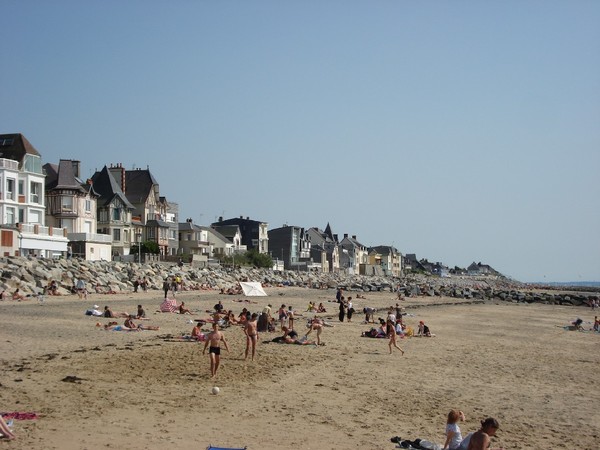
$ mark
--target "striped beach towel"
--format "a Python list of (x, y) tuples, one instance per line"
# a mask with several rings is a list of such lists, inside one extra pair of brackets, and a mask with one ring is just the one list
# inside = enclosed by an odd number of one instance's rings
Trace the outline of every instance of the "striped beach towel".
[(174, 299), (166, 299), (161, 303), (160, 307), (160, 311), (163, 312), (175, 312), (178, 310), (178, 306), (176, 300)]

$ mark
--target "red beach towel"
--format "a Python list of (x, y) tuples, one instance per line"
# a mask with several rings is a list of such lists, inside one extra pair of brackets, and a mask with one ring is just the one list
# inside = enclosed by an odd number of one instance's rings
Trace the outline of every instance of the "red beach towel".
[(33, 412), (2, 412), (4, 413), (0, 413), (0, 414), (4, 419), (25, 420), (34, 420), (38, 418), (39, 417), (37, 413)]

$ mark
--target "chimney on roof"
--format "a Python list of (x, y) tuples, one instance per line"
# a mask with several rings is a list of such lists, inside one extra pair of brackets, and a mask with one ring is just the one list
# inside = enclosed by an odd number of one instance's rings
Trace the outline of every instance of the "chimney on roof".
[(356, 240), (356, 235), (352, 235), (352, 239)]
[(243, 215), (240, 215), (239, 218), (242, 219), (243, 219)]
[(247, 215), (246, 220), (249, 220), (249, 216), (248, 217)]
[(114, 178), (121, 189), (123, 193), (126, 193), (126, 183), (125, 170), (120, 162), (119, 164), (111, 165), (109, 171)]
[(218, 221), (218, 222), (222, 222), (223, 220), (223, 216), (219, 216)]
[(348, 238), (348, 234), (346, 233), (344, 233), (344, 238)]
[(80, 161), (74, 160), (71, 161), (73, 173), (76, 178), (79, 178), (80, 176)]
[(333, 234), (333, 240), (336, 242), (338, 242), (338, 236), (337, 234)]

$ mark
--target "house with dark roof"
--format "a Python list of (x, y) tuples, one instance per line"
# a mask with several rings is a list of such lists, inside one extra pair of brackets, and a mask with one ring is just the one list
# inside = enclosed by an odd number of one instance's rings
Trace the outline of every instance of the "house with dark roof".
[(141, 241), (142, 232), (141, 234), (142, 225), (141, 221), (134, 222), (132, 214), (135, 208), (129, 201), (122, 190), (120, 185), (111, 174), (108, 167), (104, 166), (102, 170), (94, 174), (91, 179), (92, 187), (98, 196), (97, 203), (97, 227), (99, 233), (110, 235), (112, 240), (112, 255), (120, 257), (130, 254), (132, 246)]
[(425, 269), (417, 258), (416, 254), (406, 254), (403, 258), (403, 268), (408, 271), (413, 270), (421, 271), (425, 271)]
[(239, 218), (233, 218), (224, 220), (221, 216), (218, 221), (211, 224), (211, 226), (223, 234), (219, 228), (226, 225), (238, 225), (241, 235), (241, 244), (246, 246), (248, 250), (254, 249), (263, 254), (268, 254), (269, 250), (268, 223), (251, 219), (247, 217), (240, 216)]
[(213, 224), (210, 228), (216, 232), (216, 237), (220, 242), (221, 237), (226, 239), (225, 245), (223, 247), (223, 254), (229, 256), (232, 254), (244, 253), (248, 250), (247, 246), (242, 244), (242, 237), (239, 225), (217, 225)]
[(164, 197), (160, 197), (161, 202), (165, 205), (166, 212), (165, 215), (165, 222), (169, 225), (168, 234), (168, 245), (167, 254), (171, 256), (176, 256), (179, 252), (179, 204), (168, 200)]
[(46, 211), (46, 224), (53, 226), (66, 229), (72, 255), (88, 260), (112, 260), (112, 239), (110, 235), (97, 233), (97, 201), (99, 194), (95, 192), (91, 179), (84, 183), (80, 180), (80, 162), (75, 160), (60, 160), (58, 165), (48, 163), (43, 166), (46, 174), (45, 187)]
[(489, 265), (479, 262), (477, 263), (473, 262), (472, 264), (468, 266), (467, 271), (468, 274), (473, 276), (484, 275), (500, 275), (500, 273), (494, 269)]
[(174, 215), (167, 216), (168, 203), (165, 197), (161, 199), (159, 185), (149, 169), (142, 169), (126, 170), (122, 164), (111, 165), (108, 169), (133, 207), (132, 222), (140, 225), (135, 234), (142, 232), (141, 241), (156, 242), (161, 256), (169, 255), (170, 232), (177, 223), (171, 221), (177, 219)]
[[(239, 231), (239, 227), (231, 225), (231, 226), (218, 227), (216, 228), (207, 226), (208, 238), (211, 250), (211, 256), (215, 258), (221, 259), (224, 257), (230, 257), (238, 253), (245, 253), (247, 250), (246, 246), (241, 245), (241, 235)], [(219, 230), (226, 232), (227, 235), (221, 233)]]
[(329, 222), (324, 231), (316, 227), (311, 227), (306, 231), (311, 243), (311, 256), (315, 262), (319, 255), (324, 253), (325, 258), (322, 262), (323, 272), (327, 272), (338, 273), (340, 270), (340, 253), (342, 253), (337, 240), (337, 235), (333, 234)]
[(13, 134), (0, 134), (0, 141), (0, 251), (2, 255), (32, 255), (49, 258), (66, 255), (68, 242), (65, 228), (46, 227), (45, 184), (45, 175), (42, 168), (41, 155), (33, 145), (20, 133)]
[(269, 246), (272, 260), (274, 258), (276, 266), (279, 259), (283, 260), (284, 270), (300, 270), (307, 271), (311, 264), (311, 257), (310, 253), (311, 245), (310, 238), (306, 230), (302, 227), (296, 226), (285, 225), (279, 228), (272, 229), (268, 231), (269, 239)]

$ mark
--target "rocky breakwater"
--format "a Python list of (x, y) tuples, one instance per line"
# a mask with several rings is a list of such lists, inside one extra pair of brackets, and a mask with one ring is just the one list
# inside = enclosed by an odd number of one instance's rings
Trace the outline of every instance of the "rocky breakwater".
[(247, 268), (243, 267), (234, 269), (217, 267), (205, 268), (197, 268), (187, 265), (180, 267), (171, 263), (157, 263), (145, 264), (105, 261), (88, 261), (73, 259), (41, 259), (18, 257), (6, 257), (1, 259), (0, 288), (11, 294), (17, 287), (25, 295), (40, 295), (51, 281), (55, 281), (58, 287), (57, 292), (62, 295), (72, 293), (77, 280), (83, 280), (88, 290), (93, 291), (97, 286), (104, 291), (129, 292), (133, 291), (133, 282), (138, 278), (146, 278), (148, 290), (162, 290), (163, 281), (171, 276), (178, 275), (182, 278), (184, 287), (188, 289), (225, 289), (235, 286), (238, 281), (257, 281), (272, 286), (293, 286), (322, 289), (334, 289), (341, 285), (347, 289), (370, 291), (392, 290), (394, 281), (385, 277), (347, 276), (336, 274), (310, 273), (289, 271), (275, 272), (269, 269)]
[(442, 296), (458, 298), (490, 300), (496, 300), (519, 303), (534, 303), (553, 304), (571, 306), (590, 306), (594, 300), (600, 301), (600, 288), (588, 288), (554, 287), (550, 289), (545, 289), (501, 277), (460, 277), (446, 278), (430, 277), (421, 275), (408, 278), (402, 282), (400, 290), (402, 294), (408, 297), (421, 296)]
[(133, 292), (133, 282), (138, 278), (146, 278), (149, 290), (162, 290), (163, 281), (171, 276), (179, 275), (186, 289), (225, 289), (235, 286), (238, 281), (257, 281), (272, 286), (292, 286), (326, 290), (340, 287), (348, 291), (383, 291), (392, 292), (400, 288), (400, 293), (407, 297), (430, 296), (442, 296), (459, 298), (570, 305), (576, 306), (589, 305), (592, 300), (599, 299), (600, 290), (588, 292), (576, 292), (533, 289), (528, 285), (500, 277), (459, 277), (445, 278), (423, 275), (409, 275), (400, 279), (388, 277), (288, 271), (276, 272), (269, 269), (245, 268), (197, 268), (187, 265), (180, 267), (171, 263), (157, 263), (145, 264), (105, 261), (86, 261), (74, 259), (32, 259), (21, 257), (1, 258), (0, 288), (11, 294), (17, 287), (25, 295), (39, 295), (52, 280), (57, 282), (59, 295), (70, 294), (79, 278), (85, 282), (88, 290), (93, 292), (96, 286), (104, 291)]

